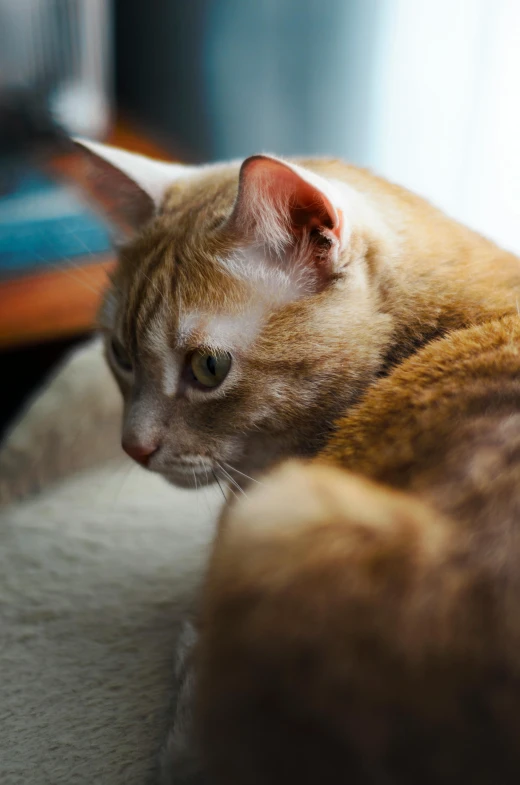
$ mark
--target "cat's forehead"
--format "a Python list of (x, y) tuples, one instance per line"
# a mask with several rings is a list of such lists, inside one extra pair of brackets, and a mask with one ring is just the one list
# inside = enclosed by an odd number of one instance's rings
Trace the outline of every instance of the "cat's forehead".
[(181, 229), (185, 221), (191, 230), (196, 223), (203, 228), (212, 224), (215, 218), (230, 214), (238, 192), (239, 162), (234, 163), (201, 167), (197, 176), (177, 179), (166, 191), (160, 209), (160, 216), (167, 221), (170, 217), (174, 224), (173, 229)]
[(244, 317), (253, 295), (250, 283), (234, 273), (229, 262), (238, 252), (236, 239), (213, 224), (197, 225), (196, 215), (184, 223), (170, 215), (159, 217), (136, 242), (121, 251), (121, 278), (124, 295), (121, 318), (121, 331), (126, 342), (136, 348), (146, 346), (155, 351), (158, 347), (158, 337), (172, 345), (225, 344), (244, 331)]
[(225, 170), (219, 177), (215, 172), (204, 176), (177, 181), (170, 186), (156, 216), (126, 248), (122, 261), (125, 262), (125, 256), (132, 261), (126, 270), (130, 276), (138, 272), (145, 257), (154, 256), (158, 262), (170, 252), (180, 259), (187, 260), (194, 257), (203, 258), (216, 251), (226, 252), (227, 246), (233, 243), (232, 234), (224, 230), (218, 231), (232, 212), (237, 193), (237, 172)]

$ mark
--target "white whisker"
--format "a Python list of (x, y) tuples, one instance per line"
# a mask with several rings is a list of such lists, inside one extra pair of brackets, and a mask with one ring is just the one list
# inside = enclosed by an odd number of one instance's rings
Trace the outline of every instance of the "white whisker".
[(264, 485), (266, 484), (252, 477), (237, 469), (230, 464), (224, 461), (222, 462), (231, 470), (260, 485)]
[(206, 465), (203, 461), (201, 463), (204, 469), (205, 475), (206, 483), (203, 489), (204, 493), (203, 494), (206, 506), (209, 513), (211, 514), (211, 507), (209, 501), (208, 502), (207, 490), (209, 483), (209, 479), (208, 470)]
[(83, 239), (79, 234), (72, 230), (68, 230), (66, 235), (73, 237), (80, 243), (90, 256), (96, 258), (97, 254), (94, 253), (88, 246)]
[(225, 501), (227, 501), (223, 490), (221, 484), (215, 471), (212, 468), (212, 473), (215, 479)]
[(81, 271), (83, 268), (73, 262), (73, 260), (68, 257), (62, 258), (60, 262), (52, 262), (38, 254), (34, 254), (34, 257), (45, 263), (45, 265), (53, 268), (61, 272), (64, 271), (71, 277), (79, 282), (89, 290), (100, 296), (104, 295), (104, 290), (93, 286), (85, 281), (83, 277), (73, 273), (69, 266), (64, 265), (63, 262), (68, 262), (74, 268)]
[(237, 499), (239, 498), (232, 488), (229, 484), (227, 484), (227, 488), (233, 496)]
[(113, 502), (112, 509), (115, 509), (117, 503), (129, 478), (129, 477), (132, 472), (136, 467), (134, 463), (130, 462), (127, 468), (123, 465), (121, 468), (127, 470), (124, 473), (123, 478), (120, 484), (119, 488), (114, 496)]
[[(247, 497), (247, 495), (244, 490), (239, 484), (224, 468), (219, 462), (216, 462), (218, 467), (224, 475), (226, 479), (232, 483), (239, 491)], [(232, 490), (231, 486), (230, 488), (231, 492)]]
[[(98, 260), (100, 257), (100, 253), (95, 253), (90, 249), (81, 236), (74, 231), (69, 230), (68, 234), (74, 237), (83, 247), (86, 251), (94, 260)], [(118, 291), (121, 296), (123, 293), (120, 288), (116, 286), (116, 285), (110, 276), (109, 270), (103, 266), (111, 285)], [(76, 265), (78, 269), (83, 269), (78, 265)]]

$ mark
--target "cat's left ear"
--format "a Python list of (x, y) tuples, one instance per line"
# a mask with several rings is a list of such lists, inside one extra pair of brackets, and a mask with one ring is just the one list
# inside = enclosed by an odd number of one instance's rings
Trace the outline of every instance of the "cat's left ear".
[(256, 155), (245, 160), (240, 170), (239, 191), (232, 218), (238, 228), (259, 243), (266, 245), (282, 258), (290, 258), (293, 253), (297, 253), (300, 262), (313, 267), (320, 278), (326, 278), (335, 273), (340, 261), (340, 255), (345, 238), (345, 232), (341, 192), (327, 179), (298, 165), (265, 155)]
[(74, 140), (75, 148), (80, 154), (72, 172), (72, 177), (103, 214), (126, 235), (131, 235), (155, 214), (162, 202), (167, 188), (180, 178), (189, 176), (195, 168), (156, 160), (115, 147), (97, 142), (79, 138)]

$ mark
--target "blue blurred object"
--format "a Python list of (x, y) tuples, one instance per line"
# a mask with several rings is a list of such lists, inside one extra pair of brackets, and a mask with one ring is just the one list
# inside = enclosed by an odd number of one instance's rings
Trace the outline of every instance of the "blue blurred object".
[(0, 279), (57, 266), (60, 262), (75, 257), (85, 257), (81, 262), (97, 261), (94, 254), (108, 252), (111, 247), (109, 228), (88, 207), (71, 188), (58, 184), (38, 173), (28, 170), (19, 177), (13, 190), (0, 200)]
[(371, 146), (371, 90), (376, 74), (382, 10), (393, 0), (262, 0), (256, 3), (239, 0), (197, 0), (147, 3), (145, 15), (141, 0), (116, 0), (116, 44), (118, 98), (125, 111), (162, 131), (182, 159), (204, 161), (241, 157), (264, 151), (285, 155), (316, 155), (342, 156), (361, 164), (368, 163)]

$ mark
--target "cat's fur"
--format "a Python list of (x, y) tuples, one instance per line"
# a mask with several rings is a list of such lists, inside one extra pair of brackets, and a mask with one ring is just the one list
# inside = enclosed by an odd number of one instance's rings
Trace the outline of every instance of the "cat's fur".
[[(125, 398), (124, 439), (156, 446), (148, 466), (176, 483), (204, 482), (224, 467), (248, 473), (286, 457), (321, 455), (309, 465), (282, 468), (261, 488), (229, 510), (222, 523), (206, 587), (198, 665), (201, 678), (199, 717), (203, 747), (214, 781), (229, 785), (255, 783), (513, 783), (520, 777), (517, 602), (517, 457), (520, 444), (520, 329), (516, 313), (520, 282), (520, 261), (404, 190), (344, 163), (325, 161), (285, 162), (260, 155), (239, 164), (185, 170), (137, 162), (101, 148), (102, 157), (138, 182), (147, 226), (125, 248), (104, 313), (105, 332), (119, 336), (134, 367), (124, 374), (108, 352)], [(232, 354), (232, 372), (213, 393), (192, 388), (184, 372), (186, 354), (199, 348)]]
[(436, 341), (371, 388), (363, 402), (342, 420), (320, 459), (306, 465), (287, 465), (228, 512), (222, 523), (207, 582), (200, 648), (200, 714), (206, 758), (218, 784), (287, 783), (437, 785), (514, 785), (520, 778), (520, 318), (510, 317)]

